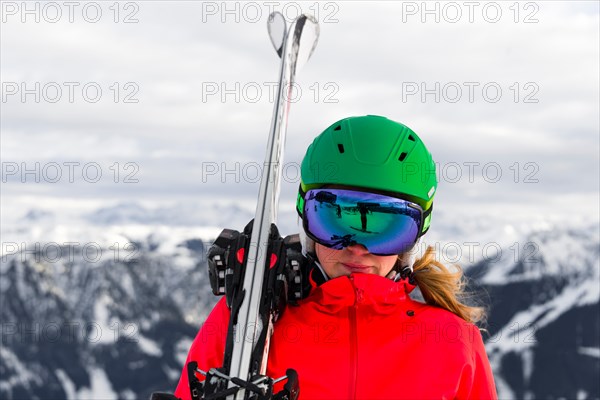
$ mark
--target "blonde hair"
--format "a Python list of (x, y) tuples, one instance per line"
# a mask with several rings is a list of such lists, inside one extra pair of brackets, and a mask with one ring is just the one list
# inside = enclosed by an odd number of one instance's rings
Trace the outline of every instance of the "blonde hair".
[(484, 322), (485, 318), (485, 312), (484, 308), (475, 306), (469, 306), (461, 301), (472, 296), (466, 292), (465, 288), (467, 281), (460, 266), (456, 265), (456, 272), (451, 271), (443, 264), (439, 261), (435, 259), (435, 250), (432, 246), (428, 246), (424, 254), (421, 258), (416, 260), (413, 266), (414, 278), (427, 304), (439, 307), (447, 310), (455, 314), (469, 323)]

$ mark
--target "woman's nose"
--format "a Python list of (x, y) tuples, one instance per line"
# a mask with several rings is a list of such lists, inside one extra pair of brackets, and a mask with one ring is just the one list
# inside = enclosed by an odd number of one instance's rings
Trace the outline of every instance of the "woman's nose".
[(352, 253), (356, 255), (364, 255), (369, 253), (368, 249), (363, 245), (361, 244), (352, 244), (354, 245), (347, 246), (346, 249)]

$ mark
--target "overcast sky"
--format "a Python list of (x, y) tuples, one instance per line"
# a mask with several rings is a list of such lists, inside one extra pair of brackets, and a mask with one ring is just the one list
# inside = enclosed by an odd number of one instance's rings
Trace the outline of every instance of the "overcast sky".
[(290, 113), (281, 207), (293, 208), (301, 158), (312, 139), (335, 120), (354, 115), (379, 114), (405, 123), (420, 135), (439, 164), (439, 184), (436, 209), (449, 211), (463, 209), (528, 216), (532, 213), (553, 213), (599, 219), (599, 10), (598, 1), (474, 2), (426, 2), (386, 2), (198, 2), (186, 1), (82, 2), (2, 2), (1, 40), (1, 110), (2, 216), (4, 223), (34, 207), (59, 212), (66, 208), (88, 210), (104, 205), (135, 202), (149, 206), (227, 201), (253, 208), (258, 189), (257, 166), (262, 164), (272, 110), (272, 94), (280, 63), (267, 37), (266, 22), (271, 7), (292, 19), (301, 11), (313, 13), (320, 20), (321, 36), (312, 58), (297, 75), (298, 89)]

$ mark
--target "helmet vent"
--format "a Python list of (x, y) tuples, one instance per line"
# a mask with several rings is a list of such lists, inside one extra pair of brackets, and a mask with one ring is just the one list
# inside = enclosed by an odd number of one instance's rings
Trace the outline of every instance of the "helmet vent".
[(411, 135), (409, 135), (408, 139), (412, 141), (415, 141), (415, 138)]
[(402, 152), (399, 157), (399, 161), (404, 161), (405, 157), (406, 159), (407, 154), (406, 152)]
[(339, 143), (341, 144), (338, 144), (338, 149), (341, 154), (345, 153), (344, 152), (344, 149), (343, 144)]
[(335, 127), (334, 130), (334, 131), (338, 131), (341, 130), (341, 125), (339, 125)]

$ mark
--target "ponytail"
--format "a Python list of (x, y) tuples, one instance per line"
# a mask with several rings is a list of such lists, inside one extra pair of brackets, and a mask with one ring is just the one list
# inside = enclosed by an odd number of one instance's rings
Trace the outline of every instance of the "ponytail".
[(451, 312), (468, 322), (473, 323), (484, 320), (485, 316), (485, 310), (481, 307), (476, 307), (465, 304), (460, 300), (470, 297), (465, 290), (466, 279), (460, 266), (456, 265), (456, 272), (451, 271), (439, 261), (435, 259), (435, 249), (429, 245), (424, 255), (420, 259), (416, 260), (413, 266), (414, 278), (427, 304), (442, 308)]

